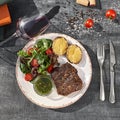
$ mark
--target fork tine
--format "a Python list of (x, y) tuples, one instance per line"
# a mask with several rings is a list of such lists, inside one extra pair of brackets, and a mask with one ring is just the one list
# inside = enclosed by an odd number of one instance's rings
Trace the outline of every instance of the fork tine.
[(103, 58), (104, 52), (104, 50), (102, 49), (104, 49), (102, 44), (101, 47), (101, 55)]
[(97, 54), (98, 56), (102, 56), (102, 44), (97, 44)]
[(100, 49), (100, 45), (98, 43), (97, 45), (97, 56), (99, 53)]
[(105, 57), (105, 46), (103, 44), (102, 48), (103, 58)]
[(100, 48), (101, 53), (100, 51), (100, 55), (104, 60), (105, 56), (105, 49), (104, 45), (101, 45), (101, 50)]
[(104, 62), (105, 54), (105, 46), (104, 45), (100, 43), (101, 44), (97, 44), (97, 56), (99, 60), (98, 61), (101, 59), (103, 59)]

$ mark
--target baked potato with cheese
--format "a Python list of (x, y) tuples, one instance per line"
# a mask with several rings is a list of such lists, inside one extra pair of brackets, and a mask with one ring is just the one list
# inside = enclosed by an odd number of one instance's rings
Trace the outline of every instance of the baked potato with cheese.
[(81, 48), (76, 45), (73, 44), (69, 46), (67, 50), (66, 55), (67, 59), (72, 63), (76, 64), (80, 62), (82, 58), (82, 52)]
[(54, 39), (53, 42), (52, 46), (53, 52), (57, 55), (61, 55), (65, 54), (68, 47), (68, 43), (66, 39), (63, 37), (58, 37)]

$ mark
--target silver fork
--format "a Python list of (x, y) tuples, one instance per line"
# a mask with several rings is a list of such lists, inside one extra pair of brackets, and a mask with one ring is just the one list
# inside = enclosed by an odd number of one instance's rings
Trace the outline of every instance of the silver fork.
[(97, 58), (99, 63), (100, 69), (100, 100), (103, 101), (105, 100), (105, 93), (104, 88), (103, 75), (103, 65), (105, 57), (105, 50), (104, 45), (101, 44), (97, 44)]

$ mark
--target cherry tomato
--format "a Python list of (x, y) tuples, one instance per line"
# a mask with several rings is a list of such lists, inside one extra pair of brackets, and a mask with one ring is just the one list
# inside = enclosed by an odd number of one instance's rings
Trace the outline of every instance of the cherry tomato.
[(28, 55), (32, 55), (32, 50), (33, 52), (34, 48), (29, 48), (27, 51)]
[(33, 59), (31, 62), (31, 65), (34, 67), (38, 67), (39, 65), (38, 60), (37, 59)]
[(47, 69), (48, 72), (51, 73), (53, 69), (53, 65), (51, 64)]
[(25, 73), (25, 79), (26, 81), (30, 81), (34, 78), (33, 77), (31, 73), (27, 73), (26, 75)]
[(117, 15), (116, 11), (112, 9), (108, 9), (110, 10), (107, 10), (105, 16), (110, 19), (115, 19)]
[(94, 23), (94, 21), (93, 20), (89, 18), (90, 19), (87, 19), (84, 24), (84, 25), (86, 28), (90, 28), (93, 27)]
[(46, 50), (46, 54), (49, 55), (53, 54), (53, 52), (51, 48), (50, 48)]
[(39, 49), (34, 47), (32, 47), (27, 50), (28, 55), (32, 55), (33, 50), (37, 50), (35, 51), (39, 52)]

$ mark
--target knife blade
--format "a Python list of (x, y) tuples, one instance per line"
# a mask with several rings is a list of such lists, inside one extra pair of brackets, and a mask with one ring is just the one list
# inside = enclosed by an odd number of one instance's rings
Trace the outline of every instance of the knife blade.
[(109, 41), (110, 47), (110, 92), (109, 99), (110, 103), (115, 103), (115, 91), (114, 88), (115, 90), (114, 85), (114, 66), (116, 63), (115, 53), (114, 46), (111, 40)]

